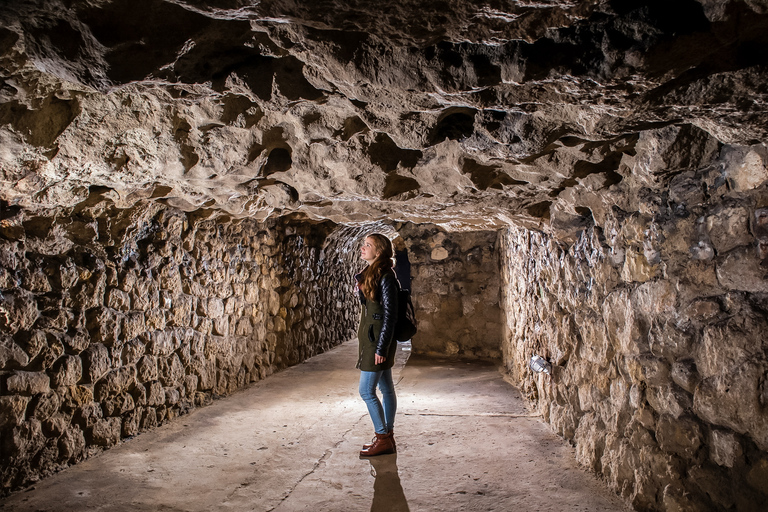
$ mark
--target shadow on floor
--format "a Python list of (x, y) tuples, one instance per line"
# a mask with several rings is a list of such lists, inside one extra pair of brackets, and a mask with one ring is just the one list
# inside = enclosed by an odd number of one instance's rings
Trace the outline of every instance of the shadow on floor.
[(371, 512), (410, 512), (408, 504), (401, 484), (397, 464), (397, 454), (392, 454), (368, 458), (371, 465), (371, 474), (375, 477), (374, 486), (374, 494), (371, 508)]

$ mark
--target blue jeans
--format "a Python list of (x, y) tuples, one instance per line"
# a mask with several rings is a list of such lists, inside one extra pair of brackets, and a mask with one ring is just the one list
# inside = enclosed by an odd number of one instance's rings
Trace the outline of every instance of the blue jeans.
[[(359, 387), (359, 394), (366, 404), (376, 432), (378, 434), (386, 434), (393, 429), (397, 403), (391, 369), (374, 372), (361, 371)], [(379, 399), (376, 392), (377, 384), (381, 391), (383, 400), (383, 404)]]

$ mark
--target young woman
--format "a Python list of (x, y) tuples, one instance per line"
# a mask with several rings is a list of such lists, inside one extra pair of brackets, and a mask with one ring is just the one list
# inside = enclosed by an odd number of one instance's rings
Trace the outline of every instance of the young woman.
[[(359, 297), (362, 303), (361, 322), (358, 330), (359, 352), (357, 368), (361, 370), (359, 389), (360, 395), (365, 402), (375, 430), (375, 437), (371, 444), (364, 445), (359, 455), (364, 457), (392, 453), (396, 450), (393, 434), (394, 422), (397, 404), (391, 370), (393, 365), (397, 346), (394, 336), (394, 330), (397, 319), (398, 303), (398, 285), (393, 269), (393, 251), (391, 242), (386, 236), (376, 233), (366, 237), (361, 248), (361, 258), (369, 264), (360, 274), (356, 275)], [(376, 391), (377, 385), (382, 394), (382, 401), (378, 397)]]

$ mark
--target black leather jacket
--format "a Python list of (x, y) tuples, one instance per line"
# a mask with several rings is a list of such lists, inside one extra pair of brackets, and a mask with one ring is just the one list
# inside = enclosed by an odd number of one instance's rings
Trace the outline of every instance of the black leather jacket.
[[(360, 290), (358, 294), (363, 308), (358, 336), (360, 343), (360, 358), (357, 366), (365, 371), (376, 371), (392, 367), (396, 345), (394, 338), (394, 331), (397, 318), (399, 288), (394, 273), (390, 270), (383, 275), (380, 282), (380, 289), (375, 301), (368, 301)], [(375, 366), (373, 352), (388, 359), (383, 364)], [(375, 345), (375, 350), (369, 351), (368, 347)]]

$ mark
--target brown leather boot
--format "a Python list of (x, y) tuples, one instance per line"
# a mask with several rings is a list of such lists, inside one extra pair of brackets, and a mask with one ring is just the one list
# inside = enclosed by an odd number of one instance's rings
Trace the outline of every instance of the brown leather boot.
[(360, 456), (365, 457), (380, 455), (385, 454), (390, 454), (395, 452), (395, 448), (393, 440), (393, 433), (383, 434), (377, 434), (371, 446), (360, 451)]
[[(391, 430), (385, 435), (391, 436), (393, 446), (395, 452), (396, 450), (396, 446), (395, 439), (393, 435), (393, 430)], [(370, 448), (373, 444), (374, 443), (368, 443), (363, 445), (363, 450), (366, 450)]]

